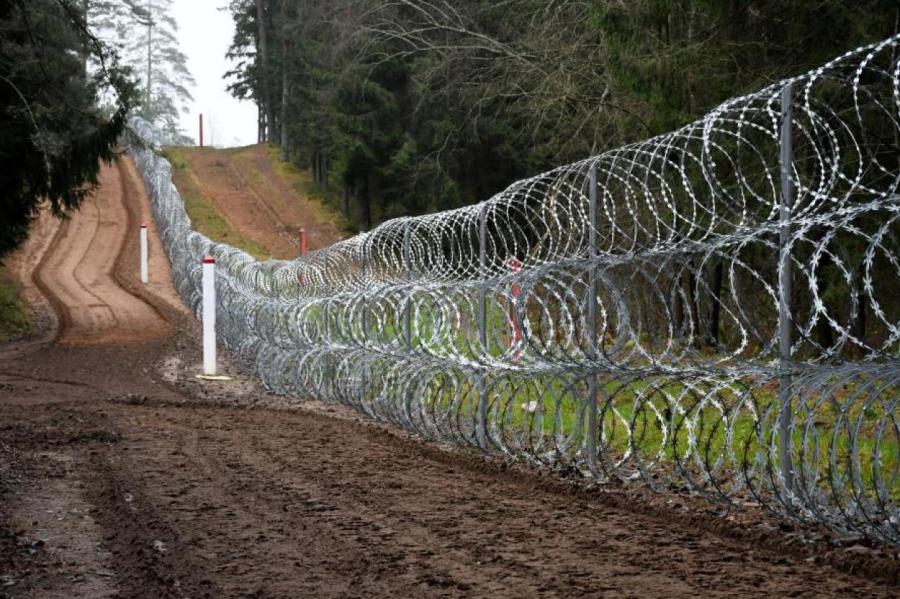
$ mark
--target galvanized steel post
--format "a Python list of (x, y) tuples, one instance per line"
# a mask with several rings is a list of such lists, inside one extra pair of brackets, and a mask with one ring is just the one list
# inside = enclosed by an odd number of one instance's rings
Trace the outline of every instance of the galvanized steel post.
[(412, 353), (413, 346), (412, 331), (412, 303), (413, 299), (411, 289), (412, 272), (411, 255), (411, 220), (408, 219), (404, 225), (403, 246), (402, 250), (405, 273), (405, 280), (408, 289), (404, 314), (405, 340), (407, 353)]
[[(369, 312), (368, 297), (367, 266), (366, 253), (363, 249), (360, 261), (360, 276), (363, 286), (361, 325), (361, 343), (363, 347), (368, 347), (368, 339), (369, 331), (368, 322)], [(360, 391), (361, 399), (364, 399), (368, 389), (368, 373), (365, 366), (361, 371)], [(360, 232), (365, 234), (365, 231)]]
[[(487, 234), (486, 230), (487, 204), (484, 204), (479, 215), (479, 276), (480, 282), (478, 320), (479, 339), (482, 353), (487, 358), (489, 353), (486, 323), (487, 317), (486, 281), (487, 277)], [(479, 377), (479, 396), (477, 409), (476, 432), (476, 439), (480, 447), (486, 450), (488, 445), (488, 428), (487, 419), (488, 403), (486, 374), (483, 370)]]
[[(587, 357), (591, 362), (597, 359), (598, 330), (597, 325), (597, 289), (596, 262), (598, 258), (597, 243), (597, 170), (595, 161), (590, 167), (589, 178), (589, 246), (588, 250), (590, 262), (589, 281), (587, 292), (587, 315), (588, 321), (585, 334), (589, 336), (587, 342)], [(598, 425), (597, 385), (597, 373), (593, 368), (587, 380), (588, 389), (586, 411), (587, 410), (584, 456), (585, 464), (592, 473), (596, 468)]]
[(785, 487), (788, 492), (793, 492), (793, 478), (791, 428), (792, 409), (791, 404), (791, 349), (792, 345), (790, 304), (791, 292), (791, 259), (790, 252), (791, 230), (791, 214), (793, 201), (791, 176), (792, 164), (792, 86), (789, 82), (782, 90), (781, 101), (780, 164), (781, 186), (780, 209), (778, 293), (779, 313), (779, 401), (780, 405), (779, 424), (780, 448), (780, 466)]

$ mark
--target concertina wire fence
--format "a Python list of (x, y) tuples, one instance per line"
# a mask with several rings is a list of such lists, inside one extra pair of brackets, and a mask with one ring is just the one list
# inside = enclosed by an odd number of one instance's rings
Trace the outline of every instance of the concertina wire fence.
[(888, 543), (900, 544), (900, 413), (900, 248), (898, 244), (900, 161), (900, 36), (847, 53), (818, 69), (726, 103), (677, 131), (621, 148), (520, 181), (480, 205), (413, 218), (401, 218), (293, 261), (260, 261), (194, 231), (151, 126), (136, 118), (130, 124), (129, 147), (145, 180), (177, 289), (199, 316), (202, 256), (210, 253), (217, 261), (218, 334), (243, 365), (279, 394), (343, 403), (377, 420), (399, 425), (429, 439), (448, 441), (584, 474), (597, 482), (638, 481), (658, 490), (689, 490), (718, 502), (759, 503), (788, 517)]

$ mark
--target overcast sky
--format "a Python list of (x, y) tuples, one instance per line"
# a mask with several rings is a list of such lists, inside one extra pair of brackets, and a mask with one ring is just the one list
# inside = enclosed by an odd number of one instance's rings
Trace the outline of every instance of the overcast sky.
[(172, 13), (179, 25), (180, 49), (188, 56), (188, 66), (196, 81), (196, 86), (192, 91), (194, 102), (188, 114), (182, 115), (182, 125), (186, 133), (196, 140), (198, 133), (198, 116), (202, 111), (205, 122), (205, 140), (208, 145), (228, 146), (256, 144), (257, 136), (256, 120), (257, 112), (254, 102), (235, 100), (225, 89), (226, 83), (221, 76), (231, 67), (225, 56), (233, 35), (233, 22), (228, 11), (218, 10), (227, 4), (227, 0), (175, 0)]

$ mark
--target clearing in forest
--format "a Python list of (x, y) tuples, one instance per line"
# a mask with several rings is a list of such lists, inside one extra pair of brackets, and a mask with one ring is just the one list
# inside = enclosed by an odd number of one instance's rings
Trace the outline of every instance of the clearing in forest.
[(251, 146), (223, 149), (188, 147), (168, 148), (165, 152), (173, 167), (173, 180), (182, 197), (195, 229), (214, 240), (238, 247), (260, 259), (293, 259), (299, 252), (299, 228), (306, 228), (309, 250), (321, 249), (342, 239), (347, 226), (344, 217), (318, 196), (308, 173), (280, 160), (275, 149), (263, 144)]

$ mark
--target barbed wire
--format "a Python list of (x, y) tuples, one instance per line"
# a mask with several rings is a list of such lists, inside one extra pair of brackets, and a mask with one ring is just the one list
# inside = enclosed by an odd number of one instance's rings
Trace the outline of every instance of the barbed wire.
[(244, 366), (279, 394), (338, 402), (431, 439), (460, 443), (563, 469), (575, 468), (598, 481), (640, 481), (655, 489), (686, 489), (719, 502), (755, 501), (788, 517), (900, 544), (900, 360), (900, 249), (898, 239), (900, 160), (900, 36), (847, 53), (814, 71), (732, 100), (677, 131), (621, 148), (520, 181), (480, 205), (413, 218), (401, 218), (296, 260), (259, 262), (238, 249), (213, 241), (194, 231), (171, 177), (171, 166), (160, 152), (157, 133), (138, 118), (131, 122), (130, 148), (146, 183), (178, 291), (200, 315), (200, 260), (208, 253), (217, 259), (218, 333)]

